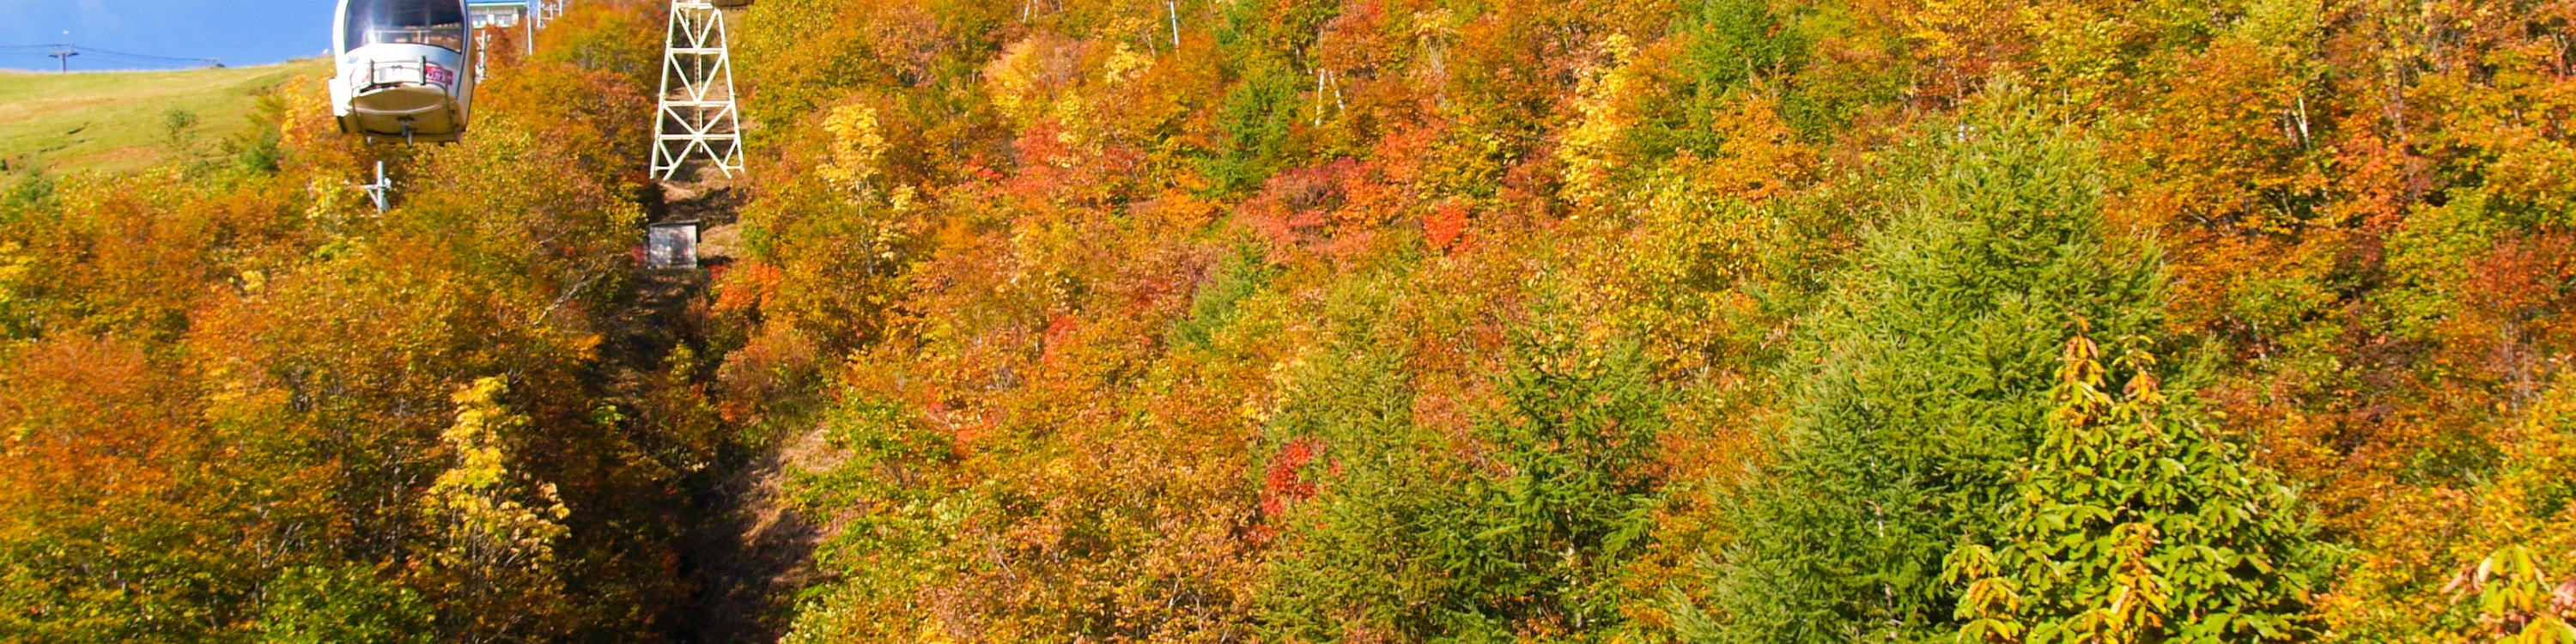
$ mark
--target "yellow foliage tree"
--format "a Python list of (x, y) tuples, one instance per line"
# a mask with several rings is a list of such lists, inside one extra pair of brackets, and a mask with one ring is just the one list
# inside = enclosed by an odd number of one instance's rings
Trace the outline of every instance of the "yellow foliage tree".
[(1628, 155), (1621, 153), (1622, 143), (1637, 117), (1623, 106), (1623, 98), (1638, 80), (1629, 63), (1637, 57), (1637, 47), (1628, 36), (1614, 33), (1604, 38), (1600, 46), (1607, 60), (1585, 82), (1572, 103), (1580, 119), (1565, 135), (1557, 156), (1565, 164), (1566, 198), (1582, 209), (1603, 207), (1615, 191), (1610, 184), (1615, 170), (1629, 163)]
[(836, 189), (849, 193), (853, 199), (863, 199), (874, 194), (874, 181), (881, 173), (881, 165), (887, 145), (876, 110), (866, 105), (852, 104), (833, 109), (826, 117), (824, 127), (831, 136), (830, 158), (815, 169), (815, 175)]
[(454, 464), (439, 476), (425, 497), (423, 512), (433, 526), (435, 549), (427, 553), (428, 575), (444, 596), (438, 621), (450, 642), (506, 641), (524, 638), (543, 627), (548, 608), (561, 599), (562, 584), (554, 573), (555, 543), (569, 535), (563, 521), (571, 515), (553, 486), (510, 471), (504, 435), (527, 428), (530, 419), (513, 413), (499, 400), (508, 390), (504, 378), (487, 376), (460, 390), (453, 399), (458, 409), (455, 423), (442, 434), (443, 444), (455, 454)]

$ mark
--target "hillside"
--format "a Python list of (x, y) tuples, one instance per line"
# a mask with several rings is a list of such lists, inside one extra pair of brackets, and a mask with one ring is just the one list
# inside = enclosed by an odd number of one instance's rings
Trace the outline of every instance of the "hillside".
[(328, 60), (313, 59), (264, 66), (145, 72), (90, 72), (59, 74), (0, 71), (0, 159), (7, 159), (14, 174), (31, 162), (55, 172), (86, 170), (120, 171), (138, 169), (166, 159), (174, 154), (170, 114), (178, 111), (195, 116), (194, 143), (210, 148), (253, 127), (247, 117), (260, 95), (294, 78), (320, 78), (328, 75)]
[[(1228, 0), (763, 0), (731, 16), (749, 173), (649, 179), (662, 2), (582, 0), (479, 86), (472, 131), (454, 146), (369, 145), (336, 132), (320, 87), (302, 83), (244, 112), (267, 136), (121, 172), (31, 173), (0, 187), (0, 642), (1278, 642), (1421, 643), (2576, 642), (2576, 157), (2576, 1)], [(703, 270), (643, 267), (646, 222), (693, 218), (723, 232)], [(381, 163), (398, 189), (381, 212), (356, 189)]]

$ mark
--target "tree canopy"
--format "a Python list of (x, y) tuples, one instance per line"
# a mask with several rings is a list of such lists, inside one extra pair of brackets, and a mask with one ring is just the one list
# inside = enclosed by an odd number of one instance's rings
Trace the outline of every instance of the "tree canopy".
[[(132, 172), (55, 171), (0, 153), (0, 553), (0, 641), (855, 641), (2576, 642), (2576, 379), (2576, 144), (2576, 3), (2557, 0), (2326, 1), (1430, 0), (765, 0), (732, 16), (750, 174), (663, 185), (644, 178), (664, 8), (648, 1), (576, 2), (525, 50), (499, 47), (462, 144), (371, 147), (335, 131), (319, 78), (263, 94), (243, 136), (200, 141), (187, 118), (162, 122), (175, 161)], [(729, 255), (689, 274), (640, 267), (645, 222), (704, 214)], [(401, 189), (381, 213), (356, 188), (381, 160)], [(738, 569), (758, 555), (789, 559), (779, 574)]]

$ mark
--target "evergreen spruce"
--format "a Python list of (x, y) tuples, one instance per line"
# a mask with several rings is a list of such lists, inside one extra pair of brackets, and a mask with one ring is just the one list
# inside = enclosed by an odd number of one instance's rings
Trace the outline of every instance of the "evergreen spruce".
[(1740, 506), (1741, 537), (1715, 570), (1713, 627), (1697, 634), (1704, 640), (1732, 642), (1925, 641), (1955, 633), (1957, 589), (1940, 579), (1944, 559), (1961, 541), (1983, 543), (2000, 534), (2014, 504), (2015, 469), (2046, 437), (2060, 345), (2078, 319), (2116, 336), (2146, 335), (2157, 326), (2161, 284), (2150, 254), (2107, 237), (2100, 212), (2103, 189), (2089, 146), (2032, 114), (1989, 108), (1898, 153), (1890, 211), (1819, 308), (1806, 317), (1798, 350), (1784, 366), (1788, 401), (1781, 455)]

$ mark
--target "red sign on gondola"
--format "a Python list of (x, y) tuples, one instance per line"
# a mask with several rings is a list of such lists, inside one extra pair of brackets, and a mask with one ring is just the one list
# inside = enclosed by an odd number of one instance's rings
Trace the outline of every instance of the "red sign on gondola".
[(454, 80), (454, 71), (439, 65), (432, 64), (426, 66), (424, 75), (427, 82), (443, 85), (451, 85)]

